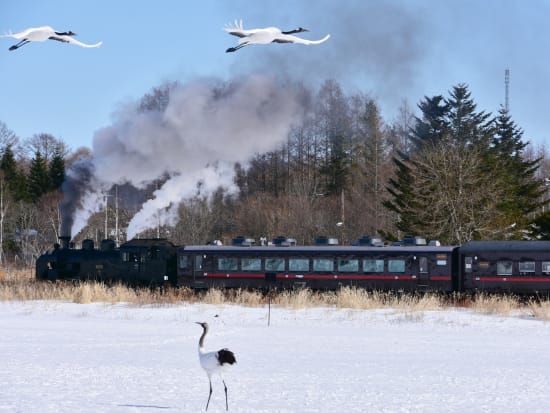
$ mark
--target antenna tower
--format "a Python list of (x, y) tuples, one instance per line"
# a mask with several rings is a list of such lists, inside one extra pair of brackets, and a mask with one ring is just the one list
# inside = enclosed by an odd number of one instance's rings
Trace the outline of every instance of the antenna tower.
[(509, 112), (509, 93), (510, 75), (510, 71), (509, 69), (505, 69), (505, 108), (506, 112)]

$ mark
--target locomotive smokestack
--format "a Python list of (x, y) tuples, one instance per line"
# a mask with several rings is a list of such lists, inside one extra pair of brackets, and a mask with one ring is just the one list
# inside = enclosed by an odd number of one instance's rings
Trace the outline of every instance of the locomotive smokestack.
[(68, 249), (69, 248), (70, 236), (59, 236), (59, 240), (62, 248), (64, 249)]

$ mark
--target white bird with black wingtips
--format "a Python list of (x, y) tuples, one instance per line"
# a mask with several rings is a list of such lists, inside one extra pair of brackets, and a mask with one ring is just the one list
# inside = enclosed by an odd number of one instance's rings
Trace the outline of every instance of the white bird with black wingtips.
[(296, 33), (307, 32), (308, 30), (301, 27), (288, 31), (283, 31), (276, 27), (270, 27), (244, 30), (242, 20), (239, 21), (235, 20), (234, 25), (228, 25), (223, 29), (230, 34), (240, 38), (238, 46), (229, 48), (225, 52), (234, 52), (243, 47), (254, 44), (285, 43), (295, 43), (307, 45), (314, 45), (322, 43), (329, 39), (330, 35), (328, 34), (323, 38), (319, 40), (308, 40), (292, 35)]
[(225, 348), (218, 351), (213, 351), (209, 352), (204, 349), (204, 339), (208, 331), (209, 325), (205, 322), (196, 322), (203, 327), (203, 332), (200, 338), (198, 348), (200, 364), (207, 374), (210, 386), (208, 399), (205, 410), (207, 411), (212, 393), (212, 383), (211, 378), (213, 374), (218, 374), (222, 380), (224, 386), (226, 406), (226, 410), (228, 410), (227, 387), (225, 382), (221, 374), (223, 369), (237, 362), (233, 352)]
[(76, 34), (72, 31), (60, 32), (55, 30), (49, 26), (40, 26), (42, 27), (30, 28), (17, 33), (11, 33), (0, 35), (0, 38), (6, 38), (11, 37), (20, 40), (18, 43), (10, 47), (9, 50), (13, 51), (30, 42), (42, 42), (48, 40), (54, 40), (66, 43), (74, 44), (86, 48), (95, 48), (101, 46), (102, 42), (100, 42), (93, 44), (89, 44), (83, 43), (73, 38)]

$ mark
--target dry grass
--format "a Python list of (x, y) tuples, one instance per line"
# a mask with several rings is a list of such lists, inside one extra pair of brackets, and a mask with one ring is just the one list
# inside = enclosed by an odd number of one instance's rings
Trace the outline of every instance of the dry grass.
[(524, 307), (516, 296), (504, 295), (492, 295), (481, 293), (476, 295), (471, 303), (471, 308), (475, 311), (487, 314), (495, 314), (509, 316), (512, 312), (520, 310)]
[(6, 281), (27, 280), (34, 280), (34, 269), (21, 269), (9, 267), (0, 267), (0, 282)]
[(533, 300), (528, 301), (528, 307), (530, 312), (532, 316), (538, 319), (549, 321), (550, 319), (550, 302), (548, 299), (544, 300)]
[(1, 271), (0, 276), (0, 301), (56, 300), (83, 304), (97, 302), (117, 303), (122, 302), (138, 305), (161, 305), (185, 302), (197, 302), (220, 305), (227, 304), (255, 307), (267, 304), (268, 300), (274, 305), (295, 309), (315, 307), (329, 307), (364, 310), (369, 309), (392, 308), (408, 313), (419, 313), (451, 307), (464, 307), (480, 313), (508, 316), (515, 313), (523, 313), (542, 320), (550, 320), (550, 299), (533, 299), (526, 301), (514, 296), (481, 294), (474, 295), (462, 294), (447, 295), (434, 293), (418, 294), (413, 293), (403, 294), (389, 292), (369, 291), (363, 289), (348, 287), (332, 292), (320, 292), (307, 289), (288, 290), (271, 293), (267, 295), (259, 291), (210, 289), (202, 292), (197, 292), (184, 288), (149, 289), (145, 288), (132, 288), (122, 285), (108, 285), (92, 282), (61, 283), (35, 282), (31, 271)]

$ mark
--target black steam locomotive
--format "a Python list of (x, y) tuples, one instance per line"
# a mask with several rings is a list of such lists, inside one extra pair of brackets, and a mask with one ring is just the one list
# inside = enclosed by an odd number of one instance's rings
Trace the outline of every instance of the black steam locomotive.
[(39, 257), (36, 263), (36, 278), (40, 280), (95, 280), (103, 282), (121, 282), (132, 285), (188, 287), (198, 289), (217, 287), (224, 288), (286, 288), (337, 289), (344, 286), (353, 286), (380, 291), (474, 291), (543, 294), (550, 292), (550, 241), (472, 241), (459, 246), (441, 246), (437, 243), (426, 244), (423, 239), (416, 237), (406, 239), (396, 245), (386, 246), (376, 240), (365, 238), (350, 246), (342, 246), (330, 239), (322, 239), (314, 246), (297, 246), (293, 239), (278, 238), (268, 245), (255, 245), (253, 240), (240, 237), (230, 246), (213, 244), (198, 246), (177, 246), (164, 239), (134, 239), (116, 248), (112, 241), (106, 240), (96, 249), (92, 240), (85, 240), (80, 249), (75, 249), (64, 236), (52, 251)]

